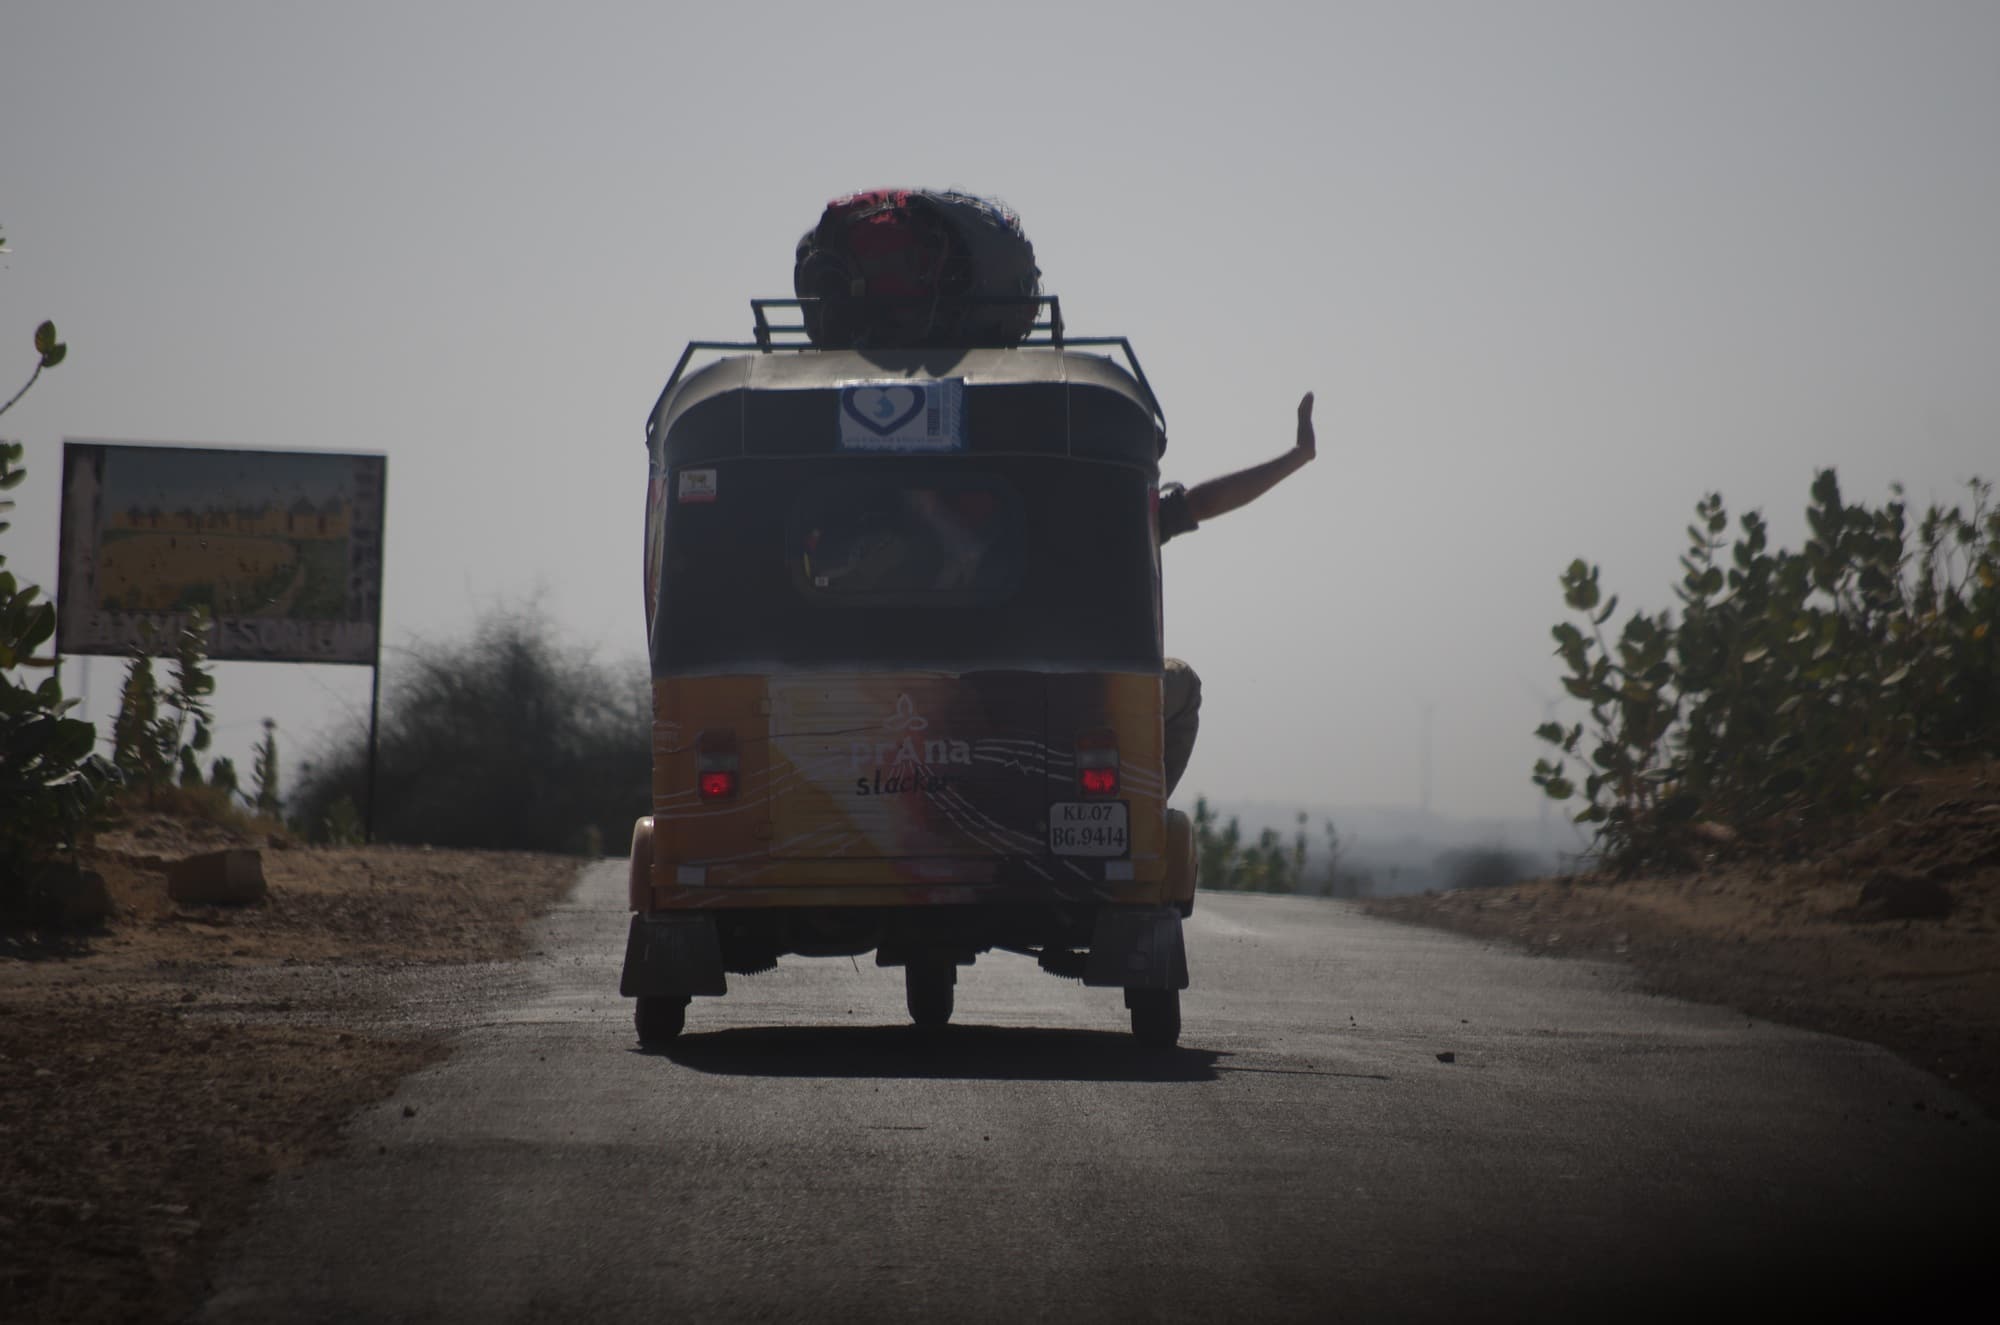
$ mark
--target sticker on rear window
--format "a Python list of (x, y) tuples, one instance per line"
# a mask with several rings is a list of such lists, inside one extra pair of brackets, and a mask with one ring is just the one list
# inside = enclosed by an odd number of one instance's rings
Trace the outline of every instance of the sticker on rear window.
[(717, 500), (717, 480), (715, 468), (682, 470), (679, 475), (677, 498), (680, 503), (711, 502)]
[(839, 396), (838, 436), (840, 450), (887, 452), (954, 452), (964, 449), (963, 379), (953, 378), (933, 381), (854, 383), (842, 386)]

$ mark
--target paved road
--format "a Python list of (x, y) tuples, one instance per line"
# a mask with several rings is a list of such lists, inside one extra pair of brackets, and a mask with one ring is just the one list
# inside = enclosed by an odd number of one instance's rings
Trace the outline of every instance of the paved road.
[(1194, 977), (1179, 1054), (1150, 1058), (1130, 1043), (1119, 996), (1046, 976), (1025, 959), (995, 955), (962, 974), (954, 1030), (929, 1044), (904, 1029), (900, 973), (846, 960), (794, 960), (691, 1008), (688, 1032), (669, 1055), (638, 1052), (616, 984), (624, 921), (622, 865), (594, 866), (547, 926), (544, 950), (459, 1032), (455, 1054), (355, 1121), (344, 1154), (277, 1185), (230, 1253), (204, 1320), (326, 1320), (1131, 1319), (1576, 1320), (1696, 1318), (1756, 1300), (1798, 1318), (1989, 1319), (1924, 1314), (1986, 1264), (1998, 1124), (1877, 1049), (1638, 993), (1618, 968), (1535, 957), (1366, 918), (1339, 903), (1204, 895), (1188, 936)]

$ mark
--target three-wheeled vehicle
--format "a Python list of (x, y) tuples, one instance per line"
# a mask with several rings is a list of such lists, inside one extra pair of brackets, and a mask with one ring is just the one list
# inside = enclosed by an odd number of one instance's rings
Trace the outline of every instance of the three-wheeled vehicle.
[(816, 349), (770, 313), (799, 301), (753, 300), (754, 340), (691, 343), (650, 414), (645, 570), (653, 688), (653, 813), (636, 823), (630, 859), (631, 923), (620, 992), (635, 999), (639, 1040), (657, 1044), (680, 1033), (691, 996), (725, 994), (726, 976), (770, 970), (781, 955), (874, 955), (878, 965), (904, 967), (909, 1015), (919, 1027), (941, 1027), (952, 1015), (957, 969), (994, 948), (1032, 956), (1049, 973), (1123, 991), (1135, 1036), (1152, 1046), (1176, 1043), (1188, 974), (1181, 926), (1195, 895), (1195, 855), (1187, 817), (1167, 809), (1163, 771), (1161, 594), (1156, 526), (1164, 417), (1124, 337), (1066, 337), (1055, 299), (1041, 299), (1047, 317), (1016, 347), (882, 351)]

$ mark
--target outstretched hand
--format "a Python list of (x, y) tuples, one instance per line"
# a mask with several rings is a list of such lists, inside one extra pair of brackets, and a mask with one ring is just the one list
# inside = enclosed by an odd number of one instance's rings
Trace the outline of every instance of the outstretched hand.
[(1190, 512), (1199, 523), (1236, 509), (1253, 500), (1316, 457), (1316, 437), (1311, 417), (1314, 395), (1308, 391), (1299, 402), (1296, 444), (1291, 450), (1245, 469), (1209, 480), (1186, 491)]

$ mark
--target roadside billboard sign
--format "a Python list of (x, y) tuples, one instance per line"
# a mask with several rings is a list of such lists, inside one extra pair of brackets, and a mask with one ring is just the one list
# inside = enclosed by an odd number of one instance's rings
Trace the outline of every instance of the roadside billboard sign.
[(213, 659), (376, 664), (379, 650), (386, 456), (65, 440), (56, 647), (60, 654), (124, 654), (136, 645), (167, 649), (199, 606), (213, 621), (208, 654)]

